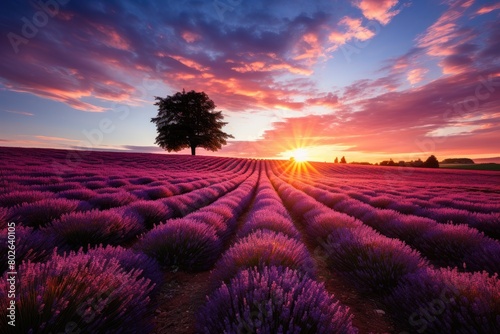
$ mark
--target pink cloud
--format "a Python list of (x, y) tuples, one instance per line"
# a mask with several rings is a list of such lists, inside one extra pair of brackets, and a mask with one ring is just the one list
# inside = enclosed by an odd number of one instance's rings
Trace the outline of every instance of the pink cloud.
[(411, 85), (417, 84), (423, 80), (425, 75), (428, 71), (428, 69), (422, 68), (411, 69), (407, 74), (407, 79)]
[(473, 2), (469, 0), (459, 0), (453, 2), (448, 10), (445, 11), (434, 24), (429, 27), (424, 34), (419, 37), (417, 41), (417, 46), (426, 49), (426, 53), (431, 56), (448, 56), (452, 54), (450, 48), (467, 42), (475, 37), (475, 34), (467, 34), (466, 31), (460, 30), (457, 21), (463, 17)]
[(335, 47), (344, 44), (353, 39), (357, 39), (361, 41), (365, 41), (374, 37), (375, 33), (366, 27), (362, 26), (362, 19), (351, 18), (346, 16), (340, 20), (338, 24), (344, 29), (332, 31), (329, 36), (329, 41), (334, 43)]
[(481, 15), (489, 13), (493, 11), (498, 10), (500, 9), (500, 3), (494, 3), (496, 4), (486, 5), (478, 9), (476, 12), (477, 15)]
[(188, 31), (184, 31), (181, 36), (187, 43), (193, 43), (201, 39), (201, 36), (198, 34)]
[(393, 8), (398, 4), (398, 0), (355, 0), (353, 4), (361, 10), (364, 16), (368, 19), (372, 20), (376, 20), (382, 24), (385, 25), (389, 23), (393, 17), (397, 15), (400, 11)]
[(49, 136), (38, 135), (34, 137), (36, 138), (45, 141), (49, 141), (68, 142), (76, 142), (78, 143), (82, 141), (80, 140), (70, 139), (66, 138)]

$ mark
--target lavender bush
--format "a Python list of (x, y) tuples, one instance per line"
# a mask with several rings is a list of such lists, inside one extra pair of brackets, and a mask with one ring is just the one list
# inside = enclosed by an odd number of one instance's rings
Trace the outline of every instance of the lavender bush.
[[(30, 227), (16, 226), (15, 231), (16, 244), (15, 253), (16, 262), (19, 264), (24, 261), (39, 262), (47, 260), (50, 256), (53, 248), (57, 245), (54, 237), (45, 235), (38, 230), (34, 230)], [(2, 274), (8, 269), (8, 257), (7, 228), (1, 230), (0, 235), (0, 274)]]
[(198, 333), (326, 333), (356, 333), (357, 331), (352, 325), (349, 309), (343, 306), (325, 290), (324, 286), (304, 276), (301, 272), (287, 268), (279, 268), (273, 266), (249, 269), (240, 271), (228, 284), (224, 284), (207, 298), (206, 304), (202, 307), (197, 315)]
[(55, 236), (58, 242), (68, 248), (74, 250), (91, 245), (117, 245), (129, 241), (144, 230), (139, 217), (131, 214), (127, 215), (122, 210), (109, 210), (105, 211), (91, 210), (84, 212), (77, 212), (64, 215), (43, 229), (45, 234)]
[[(82, 331), (89, 333), (124, 333), (147, 332), (152, 330), (152, 313), (149, 294), (153, 286), (148, 279), (139, 278), (140, 270), (125, 271), (117, 260), (91, 256), (79, 253), (66, 256), (53, 255), (51, 260), (45, 263), (24, 263), (18, 267), (19, 274), (16, 295), (16, 333), (36, 333), (66, 332), (70, 327), (73, 332)], [(0, 285), (0, 328), (7, 328), (7, 302), (6, 293), (7, 277), (3, 276)]]
[(281, 266), (299, 270), (313, 277), (315, 270), (315, 265), (306, 248), (300, 241), (291, 238), (281, 233), (259, 230), (240, 240), (229, 249), (223, 255), (217, 263), (211, 277), (212, 285), (215, 287), (219, 286), (221, 282), (227, 282), (241, 270), (247, 268), (269, 266)]
[(13, 207), (17, 205), (21, 205), (25, 203), (31, 203), (42, 200), (56, 197), (53, 193), (45, 191), (14, 191), (1, 195), (0, 196), (0, 206), (8, 208)]
[(389, 239), (364, 226), (353, 229), (344, 228), (333, 231), (329, 236), (326, 242), (322, 245), (326, 251), (327, 263), (334, 271), (338, 271), (349, 277), (360, 290), (374, 293), (387, 294), (396, 286), (402, 277), (417, 270), (426, 265), (419, 254), (397, 239)]
[(39, 227), (43, 226), (60, 217), (64, 214), (76, 211), (83, 211), (88, 209), (88, 203), (75, 200), (62, 199), (58, 198), (46, 199), (31, 203), (26, 203), (20, 206), (12, 207), (7, 218), (10, 221), (18, 222), (24, 226)]
[(157, 201), (138, 200), (130, 204), (125, 209), (135, 213), (141, 217), (144, 223), (145, 228), (149, 230), (156, 225), (166, 221), (168, 219), (172, 218), (173, 212), (166, 206), (162, 203)]
[(404, 327), (409, 327), (412, 332), (425, 333), (496, 333), (500, 332), (500, 281), (497, 275), (491, 276), (486, 273), (467, 273), (459, 272), (455, 269), (440, 269), (436, 270), (427, 268), (406, 276), (388, 298), (386, 302), (398, 316), (399, 321)]
[(163, 224), (158, 225), (143, 236), (135, 246), (137, 249), (154, 258), (161, 264), (168, 267), (178, 268), (189, 271), (202, 271), (211, 268), (219, 256), (222, 249), (222, 245), (220, 239), (216, 236), (216, 231), (213, 227), (195, 220), (186, 218), (180, 219), (170, 220)]

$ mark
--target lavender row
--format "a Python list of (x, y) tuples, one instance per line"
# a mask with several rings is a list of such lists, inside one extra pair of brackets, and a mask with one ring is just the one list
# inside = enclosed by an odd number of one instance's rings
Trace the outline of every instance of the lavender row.
[(326, 190), (330, 192), (338, 193), (342, 200), (349, 200), (358, 201), (376, 208), (388, 209), (397, 211), (406, 214), (429, 218), (443, 224), (450, 223), (457, 225), (464, 224), (476, 229), (495, 239), (500, 239), (500, 230), (497, 228), (500, 223), (500, 206), (497, 204), (487, 204), (458, 201), (463, 206), (484, 212), (473, 212), (462, 209), (450, 207), (455, 201), (439, 198), (433, 198), (429, 200), (413, 199), (415, 193), (407, 197), (400, 197), (394, 198), (378, 195), (378, 191), (371, 196), (363, 194), (359, 191), (349, 191), (341, 190), (330, 183), (322, 179), (307, 181), (309, 180), (301, 179), (313, 187)]
[(257, 194), (253, 204), (238, 234), (239, 238), (220, 258), (211, 274), (212, 290), (206, 302), (197, 315), (197, 325), (199, 333), (240, 333), (244, 332), (297, 333), (311, 332), (318, 333), (356, 333), (355, 329), (352, 325), (352, 316), (347, 308), (343, 306), (332, 296), (328, 294), (323, 285), (313, 280), (315, 268), (314, 263), (306, 248), (298, 238), (299, 234), (292, 224), (291, 219), (265, 175), (261, 173), (258, 184)]
[(211, 204), (205, 206), (198, 210), (179, 219), (172, 219), (156, 226), (144, 235), (140, 239), (134, 247), (157, 260), (162, 265), (169, 268), (177, 268), (188, 271), (202, 271), (211, 268), (220, 255), (229, 239), (236, 232), (236, 221), (251, 200), (257, 181), (257, 175), (251, 175), (236, 189), (219, 198)]
[(439, 224), (430, 219), (416, 216), (401, 214), (393, 210), (380, 210), (356, 200), (333, 194), (318, 187), (305, 184), (296, 180), (289, 182), (295, 187), (303, 191), (333, 210), (347, 214), (356, 218), (388, 237), (401, 239), (428, 258), (435, 264), (444, 267), (450, 266), (457, 267), (467, 271), (480, 271), (485, 270), (491, 273), (500, 272), (500, 243), (496, 240), (487, 237), (482, 233), (465, 225)]
[[(460, 333), (485, 332), (498, 332), (500, 325), (498, 314), (500, 304), (497, 297), (500, 290), (500, 286), (497, 274), (490, 276), (486, 273), (461, 273), (454, 269), (432, 269), (420, 255), (398, 240), (385, 237), (364, 225), (359, 220), (344, 214), (333, 211), (280, 179), (272, 176), (271, 181), (289, 209), (296, 215), (303, 218), (304, 227), (310, 243), (320, 248), (327, 264), (335, 271), (349, 278), (358, 289), (378, 295), (377, 299), (388, 307), (392, 316), (399, 321), (402, 327), (421, 332), (431, 328), (431, 332), (455, 332)], [(455, 291), (455, 296), (449, 296), (448, 291)]]

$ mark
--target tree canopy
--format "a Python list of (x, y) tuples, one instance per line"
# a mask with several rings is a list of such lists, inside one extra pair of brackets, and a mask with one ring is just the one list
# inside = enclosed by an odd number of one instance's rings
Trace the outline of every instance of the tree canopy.
[(423, 163), (423, 167), (430, 168), (439, 168), (439, 163), (437, 159), (434, 155), (432, 155)]
[(226, 144), (227, 138), (235, 138), (231, 135), (226, 133), (221, 130), (227, 123), (222, 121), (224, 118), (221, 111), (214, 111), (215, 105), (213, 101), (203, 92), (195, 92), (194, 90), (187, 92), (184, 90), (166, 98), (155, 97), (156, 101), (155, 105), (158, 106), (158, 115), (150, 120), (156, 124), (158, 134), (155, 141), (160, 147), (168, 151), (179, 151), (185, 148), (191, 148), (191, 154), (195, 156), (195, 151), (197, 147), (201, 147), (211, 151), (216, 151)]

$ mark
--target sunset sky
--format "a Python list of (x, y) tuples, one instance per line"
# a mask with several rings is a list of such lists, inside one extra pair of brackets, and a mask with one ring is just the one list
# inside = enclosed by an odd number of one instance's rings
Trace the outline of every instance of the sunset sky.
[(228, 124), (223, 130), (236, 137), (215, 154), (198, 148), (197, 153), (236, 157), (289, 158), (292, 150), (302, 147), (310, 160), (331, 161), (344, 155), (348, 161), (414, 160), (434, 154), (440, 159), (455, 157), (479, 158), (500, 156), (500, 2), (465, 0), (355, 0), (349, 1), (271, 0), (84, 1), (67, 0), (3, 1), (1, 10), (0, 83), (0, 146), (126, 150), (144, 152), (163, 152), (154, 143), (156, 129), (150, 119), (157, 114), (153, 96), (165, 97), (183, 89), (205, 91), (223, 113)]

